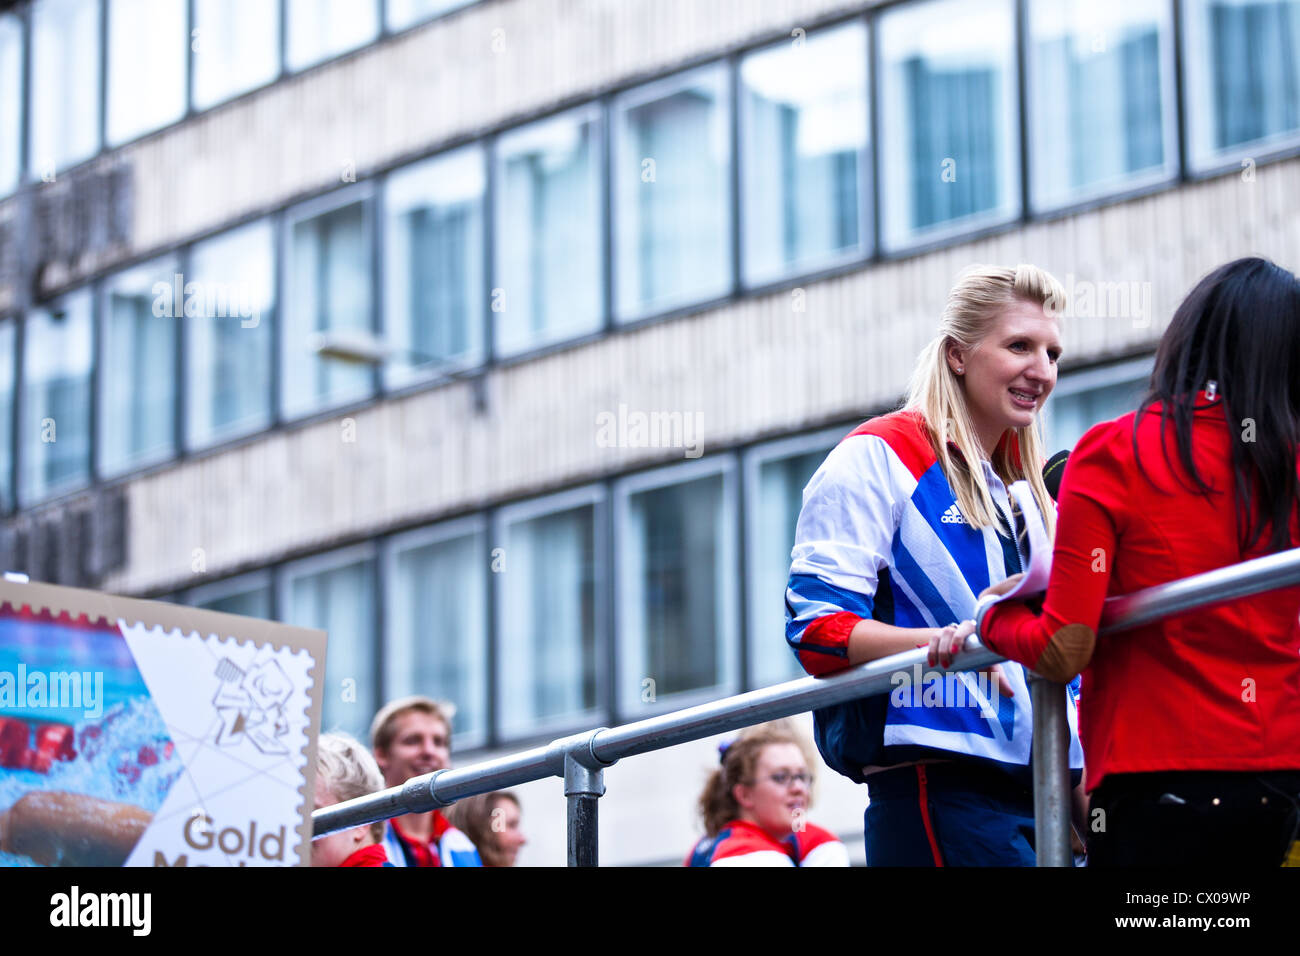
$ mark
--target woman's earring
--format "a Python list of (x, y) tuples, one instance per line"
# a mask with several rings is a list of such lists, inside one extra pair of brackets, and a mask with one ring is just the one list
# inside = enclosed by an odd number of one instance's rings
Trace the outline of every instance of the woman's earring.
[(956, 368), (957, 373), (960, 374), (964, 373), (964, 366)]

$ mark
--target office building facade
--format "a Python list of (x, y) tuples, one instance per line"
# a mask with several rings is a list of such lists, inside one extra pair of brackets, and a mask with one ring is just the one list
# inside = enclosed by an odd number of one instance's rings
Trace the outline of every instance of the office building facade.
[[(1040, 264), (1067, 285), (1061, 377), (1044, 422), (1051, 448), (1069, 447), (1090, 424), (1131, 408), (1162, 330), (1183, 294), (1211, 267), (1243, 254), (1300, 262), (1300, 0), (480, 0), (29, 0), (0, 12), (0, 507), (0, 552), (7, 567), (46, 580), (269, 617), (330, 631), (324, 724), (362, 734), (381, 701), (413, 692), (454, 700), (459, 763), (800, 676), (784, 640), (783, 592), (802, 486), (832, 445), (861, 419), (895, 406), (957, 273), (972, 262)], [(696, 835), (691, 807), (714, 755), (703, 742), (612, 767), (601, 822), (607, 863), (679, 861)], [(559, 780), (525, 787), (526, 863), (563, 862), (563, 807)], [(860, 845), (864, 790), (835, 780), (812, 815)]]

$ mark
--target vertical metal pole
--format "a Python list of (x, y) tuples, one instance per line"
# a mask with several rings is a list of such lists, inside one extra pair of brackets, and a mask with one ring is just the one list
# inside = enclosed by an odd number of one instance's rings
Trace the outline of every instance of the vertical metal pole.
[(605, 791), (602, 769), (593, 770), (584, 766), (575, 759), (572, 753), (566, 753), (564, 760), (565, 793), (567, 800), (567, 843), (569, 867), (598, 867), (598, 799)]
[(1033, 777), (1035, 820), (1035, 840), (1037, 865), (1041, 867), (1070, 867), (1073, 861), (1070, 838), (1071, 792), (1068, 763), (1069, 747), (1066, 689), (1064, 685), (1033, 676), (1030, 683), (1033, 718)]

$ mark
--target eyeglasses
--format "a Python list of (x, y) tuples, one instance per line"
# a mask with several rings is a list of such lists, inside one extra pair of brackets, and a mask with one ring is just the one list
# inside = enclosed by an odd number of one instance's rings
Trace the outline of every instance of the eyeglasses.
[(787, 771), (781, 771), (766, 777), (779, 787), (785, 787), (793, 783), (799, 783), (809, 787), (813, 781), (810, 773), (806, 772), (791, 773)]

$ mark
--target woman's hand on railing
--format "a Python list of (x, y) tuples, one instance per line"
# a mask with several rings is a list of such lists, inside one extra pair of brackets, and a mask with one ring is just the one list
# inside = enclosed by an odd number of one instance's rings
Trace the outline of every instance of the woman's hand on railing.
[[(975, 630), (975, 623), (972, 619), (956, 624), (952, 624), (942, 628), (934, 629), (929, 643), (927, 661), (930, 666), (938, 665), (947, 668), (951, 663), (953, 658), (959, 654), (966, 640)], [(1014, 697), (1014, 691), (999, 665), (995, 665), (980, 669), (996, 678), (1001, 696)]]

